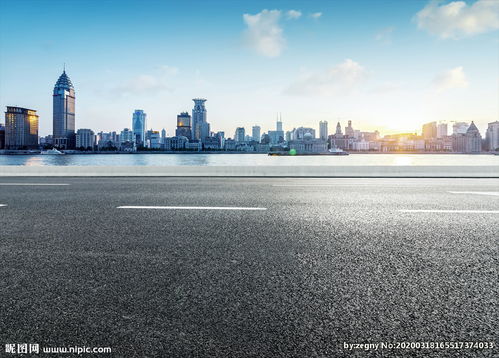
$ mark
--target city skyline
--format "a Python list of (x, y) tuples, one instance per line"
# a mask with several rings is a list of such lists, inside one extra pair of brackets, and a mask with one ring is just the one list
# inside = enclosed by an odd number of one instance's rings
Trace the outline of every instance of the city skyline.
[(18, 107), (8, 107), (5, 116), (5, 129), (0, 126), (0, 149), (36, 149), (38, 142), (40, 147), (53, 146), (58, 149), (101, 150), (120, 150), (126, 152), (141, 150), (182, 150), (207, 151), (214, 150), (260, 152), (290, 151), (291, 155), (306, 153), (323, 153), (328, 150), (379, 151), (392, 152), (409, 151), (475, 153), (496, 150), (499, 146), (498, 138), (499, 120), (488, 124), (484, 139), (474, 122), (454, 122), (450, 136), (447, 122), (429, 122), (422, 125), (421, 135), (410, 132), (381, 136), (379, 131), (370, 132), (352, 127), (352, 120), (348, 120), (343, 132), (340, 120), (336, 125), (335, 134), (328, 135), (328, 121), (319, 121), (319, 137), (316, 139), (316, 129), (303, 126), (284, 131), (281, 112), (276, 115), (275, 130), (269, 130), (260, 136), (261, 126), (253, 126), (251, 134), (246, 134), (245, 127), (237, 127), (233, 138), (227, 138), (224, 131), (211, 131), (204, 98), (193, 98), (192, 116), (183, 111), (177, 116), (175, 136), (168, 136), (166, 130), (147, 129), (147, 113), (140, 109), (133, 111), (131, 129), (126, 127), (122, 130), (107, 132), (84, 128), (75, 129), (75, 89), (64, 68), (54, 87), (53, 94), (53, 134), (39, 138), (39, 122), (36, 110)]
[[(223, 1), (174, 3), (151, 1), (143, 3), (125, 1), (119, 4), (73, 1), (67, 8), (54, 1), (3, 1), (1, 6), (0, 105), (36, 108), (40, 117), (40, 135), (50, 134), (52, 112), (46, 94), (65, 64), (78, 93), (76, 107), (78, 128), (121, 128), (135, 108), (142, 108), (148, 115), (149, 128), (167, 128), (168, 133), (174, 133), (176, 115), (191, 108), (190, 98), (210, 98), (210, 123), (217, 123), (217, 129), (231, 134), (237, 126), (273, 128), (274, 112), (281, 112), (287, 127), (312, 126), (322, 120), (331, 122), (352, 120), (367, 131), (377, 129), (384, 133), (413, 132), (423, 123), (434, 121), (474, 121), (481, 132), (499, 117), (497, 32), (499, 5), (498, 1), (434, 2), (360, 1), (353, 4), (349, 2), (258, 1), (246, 4)], [(28, 16), (36, 16), (42, 25), (36, 32), (13, 25), (17, 19), (8, 15), (21, 10)], [(60, 18), (69, 19), (72, 30), (53, 40)], [(132, 17), (143, 21), (139, 28), (129, 25)], [(477, 21), (480, 25), (471, 26), (464, 19)], [(11, 52), (19, 55), (11, 62)], [(450, 9), (457, 15), (448, 17)]]

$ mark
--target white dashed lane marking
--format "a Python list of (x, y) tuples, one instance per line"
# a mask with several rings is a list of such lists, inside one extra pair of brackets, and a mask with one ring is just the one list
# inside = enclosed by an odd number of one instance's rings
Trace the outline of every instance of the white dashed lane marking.
[(399, 210), (399, 212), (408, 213), (459, 213), (478, 214), (499, 214), (499, 210), (446, 210), (426, 209), (419, 209), (414, 210)]
[(0, 183), (0, 186), (67, 186), (72, 184), (62, 183)]
[(168, 210), (239, 210), (258, 211), (267, 210), (267, 208), (255, 207), (209, 207), (187, 206), (119, 206), (118, 209), (145, 209)]
[(472, 191), (449, 191), (449, 193), (456, 194), (469, 194), (480, 195), (499, 196), (499, 192), (490, 192)]

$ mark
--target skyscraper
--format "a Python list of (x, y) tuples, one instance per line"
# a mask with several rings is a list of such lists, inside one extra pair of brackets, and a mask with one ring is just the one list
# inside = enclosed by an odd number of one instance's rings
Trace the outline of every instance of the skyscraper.
[(261, 137), (261, 127), (256, 125), (252, 127), (252, 140), (258, 142), (259, 144)]
[(74, 149), (76, 145), (75, 130), (75, 91), (72, 83), (64, 70), (54, 86), (53, 95), (53, 132), (54, 146), (59, 148), (68, 149)]
[(282, 120), (283, 119), (278, 116), (276, 123), (276, 130), (274, 131), (268, 130), (268, 135), (270, 139), (270, 144), (275, 144), (282, 143), (285, 139), (285, 135), (283, 129)]
[(430, 122), (425, 124), (424, 124), (422, 128), (422, 135), (424, 139), (430, 139), (437, 138), (437, 127), (436, 122)]
[(140, 147), (140, 145), (145, 146), (146, 123), (146, 112), (145, 114), (143, 110), (137, 110), (133, 113), (132, 124), (132, 129), (135, 143), (136, 142)]
[(210, 126), (207, 120), (207, 112), (205, 106), (206, 99), (197, 98), (193, 99), (194, 103), (194, 107), (192, 111), (192, 139), (202, 140), (200, 142), (204, 142), (210, 133)]
[(319, 127), (320, 139), (322, 140), (326, 140), (327, 142), (328, 136), (328, 122), (326, 121), (320, 121), (319, 123)]
[(437, 138), (442, 138), (447, 136), (448, 134), (448, 128), (447, 123), (439, 123), (437, 126)]
[(38, 116), (35, 110), (17, 107), (12, 107), (8, 106), (5, 115), (5, 149), (33, 149), (38, 147)]
[(189, 112), (183, 112), (178, 115), (177, 116), (177, 127), (175, 135), (178, 136), (183, 136), (189, 139), (189, 141), (192, 137), (191, 118), (191, 116), (187, 113)]
[(282, 116), (280, 119), (279, 117), (276, 123), (276, 131), (283, 131), (282, 122)]
[(243, 127), (237, 127), (235, 133), (234, 138), (236, 142), (244, 142), (245, 140), (245, 128)]
[(487, 149), (491, 151), (499, 150), (499, 121), (495, 121), (495, 122), (488, 123), (488, 127), (486, 133), (487, 145)]
[(478, 129), (474, 123), (473, 121), (472, 121), (465, 135), (466, 137), (466, 148), (465, 152), (468, 153), (477, 153), (481, 151), (481, 141), (482, 139)]

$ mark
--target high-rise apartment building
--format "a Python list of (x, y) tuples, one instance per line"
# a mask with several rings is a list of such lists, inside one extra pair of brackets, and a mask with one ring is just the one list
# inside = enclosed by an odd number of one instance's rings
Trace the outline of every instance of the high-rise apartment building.
[(261, 137), (261, 127), (256, 125), (252, 127), (252, 140), (258, 142), (259, 144)]
[(437, 127), (436, 122), (431, 122), (423, 125), (422, 130), (422, 135), (424, 139), (430, 139), (437, 138)]
[(178, 115), (177, 116), (177, 127), (175, 135), (178, 136), (183, 136), (189, 139), (189, 140), (192, 139), (191, 117), (188, 113), (189, 112), (183, 112)]
[(63, 149), (74, 149), (76, 145), (75, 130), (75, 93), (73, 85), (71, 81), (64, 70), (54, 86), (53, 95), (53, 136), (54, 146)]
[(499, 121), (495, 121), (495, 122), (488, 123), (488, 127), (486, 133), (486, 137), (487, 149), (491, 151), (494, 151), (499, 150)]
[(119, 139), (120, 144), (125, 143), (129, 143), (133, 145), (134, 142), (135, 144), (135, 139), (134, 132), (128, 128), (125, 128), (120, 132)]
[(448, 127), (447, 123), (440, 123), (437, 125), (437, 129), (436, 133), (437, 138), (442, 138), (447, 136), (448, 134)]
[(145, 146), (146, 124), (146, 120), (147, 114), (142, 110), (135, 110), (133, 114), (132, 121), (132, 129), (134, 138), (134, 142), (139, 146)]
[(320, 139), (322, 140), (326, 140), (327, 142), (328, 136), (328, 122), (326, 121), (320, 121), (319, 124), (319, 129)]
[(206, 99), (197, 98), (193, 99), (194, 103), (194, 107), (192, 111), (192, 139), (202, 140), (203, 143), (210, 134), (210, 126), (207, 120), (207, 111), (205, 105)]
[(148, 130), (146, 133), (146, 147), (152, 149), (160, 149), (161, 147), (161, 140), (160, 131)]
[(38, 131), (39, 117), (34, 110), (24, 108), (8, 106), (5, 115), (5, 149), (33, 149), (38, 148)]
[(93, 149), (96, 142), (96, 137), (94, 132), (90, 129), (78, 129), (76, 133), (76, 148), (91, 149)]
[(235, 132), (234, 139), (237, 142), (244, 142), (245, 140), (245, 128), (243, 127), (237, 127)]

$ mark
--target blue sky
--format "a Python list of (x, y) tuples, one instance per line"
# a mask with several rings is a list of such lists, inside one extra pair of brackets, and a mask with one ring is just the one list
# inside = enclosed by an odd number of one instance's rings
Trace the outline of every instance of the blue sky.
[(14, 105), (37, 109), (40, 116), (40, 134), (50, 134), (52, 124), (51, 92), (64, 64), (77, 92), (77, 127), (109, 131), (130, 127), (133, 109), (144, 109), (148, 115), (148, 126), (157, 129), (166, 128), (169, 135), (174, 133), (176, 116), (180, 111), (191, 110), (193, 97), (207, 97), (208, 120), (214, 130), (223, 130), (231, 137), (237, 126), (261, 125), (263, 131), (274, 128), (276, 113), (281, 111), (285, 129), (301, 126), (317, 127), (320, 120), (329, 120), (331, 130), (339, 119), (344, 126), (351, 119), (355, 128), (365, 130), (379, 129), (383, 133), (420, 130), (421, 124), (430, 121), (475, 121), (483, 133), (486, 123), (499, 119), (499, 0), (459, 1), (394, 0), (386, 1), (168, 1), (152, 0), (138, 1), (0, 0), (0, 106)]

